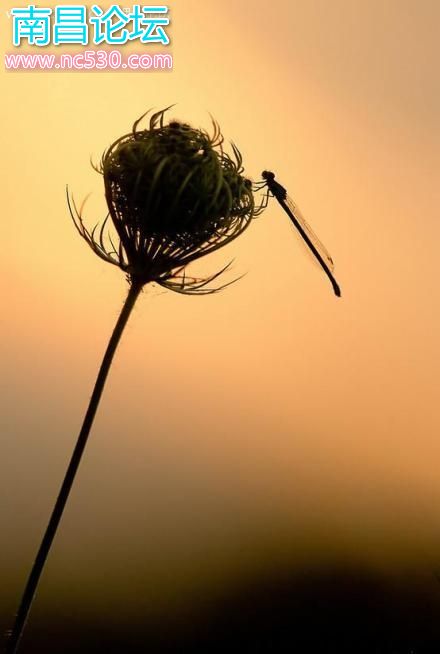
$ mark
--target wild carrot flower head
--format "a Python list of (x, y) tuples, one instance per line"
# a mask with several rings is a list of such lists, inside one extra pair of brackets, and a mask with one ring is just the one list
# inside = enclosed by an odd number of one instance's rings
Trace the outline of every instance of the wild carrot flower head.
[[(184, 269), (190, 262), (221, 247), (241, 234), (253, 218), (261, 212), (263, 207), (255, 205), (251, 182), (243, 176), (242, 158), (238, 149), (232, 144), (233, 158), (222, 149), (223, 138), (218, 125), (213, 121), (213, 134), (177, 121), (164, 125), (165, 109), (153, 115), (150, 120), (148, 129), (137, 129), (141, 118), (133, 125), (132, 131), (116, 140), (105, 152), (97, 169), (103, 176), (108, 214), (102, 226), (88, 232), (74, 203), (69, 204), (75, 223), (81, 235), (101, 258), (118, 266), (127, 273), (130, 282), (145, 284), (152, 281), (172, 290), (189, 294), (214, 292), (205, 286), (224, 271), (227, 267), (206, 279), (186, 277)], [(105, 224), (110, 216), (120, 242), (115, 246), (109, 235), (104, 237)]]

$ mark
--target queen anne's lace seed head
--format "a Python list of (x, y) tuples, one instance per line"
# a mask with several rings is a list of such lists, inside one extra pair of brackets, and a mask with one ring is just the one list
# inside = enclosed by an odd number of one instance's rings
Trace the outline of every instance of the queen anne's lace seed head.
[[(222, 146), (223, 138), (217, 125), (213, 120), (213, 135), (175, 120), (164, 126), (165, 109), (151, 116), (148, 129), (138, 129), (140, 120), (136, 121), (131, 132), (116, 140), (104, 154), (97, 169), (103, 176), (109, 214), (101, 227), (88, 232), (82, 220), (81, 211), (77, 211), (74, 203), (69, 204), (75, 223), (81, 235), (100, 257), (118, 266), (128, 275), (129, 281), (142, 284), (156, 282), (169, 289), (184, 293), (208, 293), (220, 289), (207, 289), (205, 285), (222, 273), (227, 267), (206, 279), (191, 278), (185, 275), (184, 268), (192, 261), (219, 248), (237, 237), (262, 210), (262, 205), (255, 205), (251, 182), (243, 176), (242, 158), (236, 146), (232, 145), (234, 159), (225, 153)], [(109, 216), (112, 220), (119, 240), (117, 245), (108, 237), (109, 246), (105, 244), (104, 227)]]

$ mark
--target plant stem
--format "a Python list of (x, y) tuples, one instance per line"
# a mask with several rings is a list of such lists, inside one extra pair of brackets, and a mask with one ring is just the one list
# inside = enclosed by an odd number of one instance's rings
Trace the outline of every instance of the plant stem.
[(99, 403), (112, 360), (123, 331), (137, 298), (143, 285), (133, 281), (105, 352), (79, 436), (76, 444), (52, 513), (26, 585), (6, 649), (6, 654), (15, 654), (18, 649), (20, 640), (24, 629), (43, 569), (61, 518), (80, 463), (88, 438)]

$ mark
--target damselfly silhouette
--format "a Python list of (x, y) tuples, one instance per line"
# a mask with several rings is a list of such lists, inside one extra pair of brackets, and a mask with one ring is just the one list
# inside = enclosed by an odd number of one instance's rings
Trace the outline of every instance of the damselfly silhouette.
[(294, 225), (302, 237), (312, 253), (328, 277), (331, 283), (336, 296), (340, 297), (341, 293), (340, 288), (332, 274), (334, 267), (333, 259), (305, 220), (296, 204), (289, 197), (285, 188), (275, 180), (275, 173), (268, 171), (263, 171), (262, 175), (264, 183), (258, 187), (262, 188), (267, 187), (268, 191), (267, 196), (271, 193), (276, 199), (291, 219)]

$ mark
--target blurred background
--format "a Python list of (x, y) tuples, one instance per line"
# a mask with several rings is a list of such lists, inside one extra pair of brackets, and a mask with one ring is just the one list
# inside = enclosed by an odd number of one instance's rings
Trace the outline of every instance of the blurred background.
[[(79, 203), (91, 191), (84, 218), (92, 226), (105, 216), (102, 179), (89, 165), (144, 112), (177, 103), (169, 115), (209, 129), (209, 111), (242, 152), (246, 174), (258, 182), (262, 169), (273, 169), (332, 255), (343, 297), (337, 300), (323, 272), (311, 263), (286, 215), (274, 201), (237, 241), (190, 266), (195, 274), (206, 275), (235, 260), (223, 282), (247, 272), (246, 276), (217, 295), (188, 298), (150, 285), (140, 297), (120, 344), (76, 482), (45, 570), (22, 644), (22, 654), (73, 652), (229, 651), (239, 644), (241, 651), (337, 651), (438, 651), (440, 646), (440, 418), (438, 406), (440, 304), (438, 295), (440, 88), (438, 72), (440, 4), (430, 0), (312, 0), (184, 2), (169, 1), (173, 72), (1, 73), (2, 172), (1, 347), (2, 371), (0, 485), (0, 627), (3, 633), (11, 622), (78, 433), (104, 350), (128, 289), (122, 272), (95, 257), (75, 231), (66, 207), (66, 183)], [(0, 25), (5, 51), (12, 51), (11, 22), (3, 11)]]

